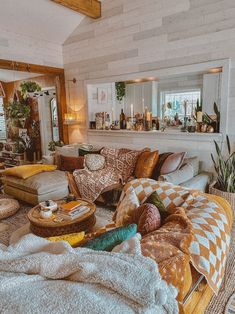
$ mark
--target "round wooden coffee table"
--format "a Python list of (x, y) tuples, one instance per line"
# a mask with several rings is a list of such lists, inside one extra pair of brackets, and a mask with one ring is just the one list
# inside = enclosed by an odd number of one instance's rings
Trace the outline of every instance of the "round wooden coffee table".
[[(30, 228), (31, 232), (38, 236), (45, 237), (49, 237), (56, 236), (73, 233), (84, 231), (88, 231), (95, 225), (96, 221), (95, 214), (96, 208), (95, 204), (91, 203), (92, 202), (84, 201), (88, 203), (86, 206), (90, 208), (90, 211), (86, 213), (82, 216), (78, 218), (71, 220), (62, 220), (57, 217), (57, 212), (55, 212), (51, 218), (45, 219), (41, 218), (39, 210), (40, 210), (39, 204), (30, 210), (28, 214), (28, 218), (30, 222)], [(64, 201), (57, 201), (58, 205), (66, 202)]]

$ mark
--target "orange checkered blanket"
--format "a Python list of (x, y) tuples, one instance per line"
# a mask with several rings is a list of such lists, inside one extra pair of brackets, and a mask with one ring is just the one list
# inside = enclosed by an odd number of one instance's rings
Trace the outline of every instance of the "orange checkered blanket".
[(192, 190), (164, 182), (158, 182), (151, 179), (135, 179), (125, 185), (119, 203), (123, 199), (128, 191), (134, 190), (141, 204), (155, 191), (157, 192), (161, 200), (168, 212), (173, 213), (180, 207), (184, 209), (187, 216), (191, 221), (193, 229), (193, 240), (191, 243), (189, 250), (191, 262), (197, 270), (199, 272), (204, 275), (208, 283), (214, 292), (217, 294), (221, 285), (225, 271), (226, 259), (229, 251), (230, 239), (230, 226), (226, 212), (219, 204), (211, 200), (207, 195), (195, 190)]

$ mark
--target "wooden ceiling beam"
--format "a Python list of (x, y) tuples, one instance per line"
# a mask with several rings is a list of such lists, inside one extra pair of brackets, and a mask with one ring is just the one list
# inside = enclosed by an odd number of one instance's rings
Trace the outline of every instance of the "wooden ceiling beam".
[(97, 0), (50, 0), (56, 3), (64, 6), (75, 11), (90, 17), (96, 19), (101, 17), (101, 2)]

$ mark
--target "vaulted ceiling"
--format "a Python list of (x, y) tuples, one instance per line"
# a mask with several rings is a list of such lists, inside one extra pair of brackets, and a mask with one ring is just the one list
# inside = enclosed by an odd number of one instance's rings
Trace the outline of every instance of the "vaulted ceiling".
[(18, 34), (23, 35), (37, 39), (41, 39), (58, 44), (63, 44), (64, 42), (74, 30), (81, 22), (84, 16), (70, 9), (55, 3), (50, 0), (5, 0), (0, 1), (1, 5), (0, 10), (0, 40), (1, 38), (1, 29), (7, 31)]

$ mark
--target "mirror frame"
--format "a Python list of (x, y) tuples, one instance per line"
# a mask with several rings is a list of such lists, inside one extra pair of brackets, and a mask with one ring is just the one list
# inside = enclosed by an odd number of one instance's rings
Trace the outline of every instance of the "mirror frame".
[[(192, 73), (205, 71), (207, 69), (222, 68), (221, 91), (221, 108), (224, 108), (221, 111), (220, 134), (226, 135), (228, 131), (228, 110), (229, 90), (230, 68), (230, 59), (223, 59), (219, 60), (183, 65), (184, 66), (173, 66), (168, 68), (164, 68), (148, 71), (131, 73), (123, 75), (118, 75), (107, 77), (97, 78), (86, 80), (84, 82), (84, 94), (86, 98), (86, 114), (88, 118), (88, 102), (87, 85), (109, 83), (123, 81), (128, 81), (141, 80), (144, 78), (157, 77), (167, 77), (173, 75), (186, 75)], [(89, 121), (87, 121), (87, 128), (89, 131)]]
[(63, 120), (64, 115), (67, 111), (66, 102), (66, 98), (65, 79), (64, 70), (63, 68), (59, 68), (26, 63), (22, 62), (0, 59), (0, 69), (19, 71), (24, 72), (28, 72), (47, 75), (52, 75), (55, 77), (55, 81), (56, 95), (58, 112), (59, 128), (59, 132), (60, 138), (66, 145), (69, 141), (68, 132), (68, 126), (64, 125)]

